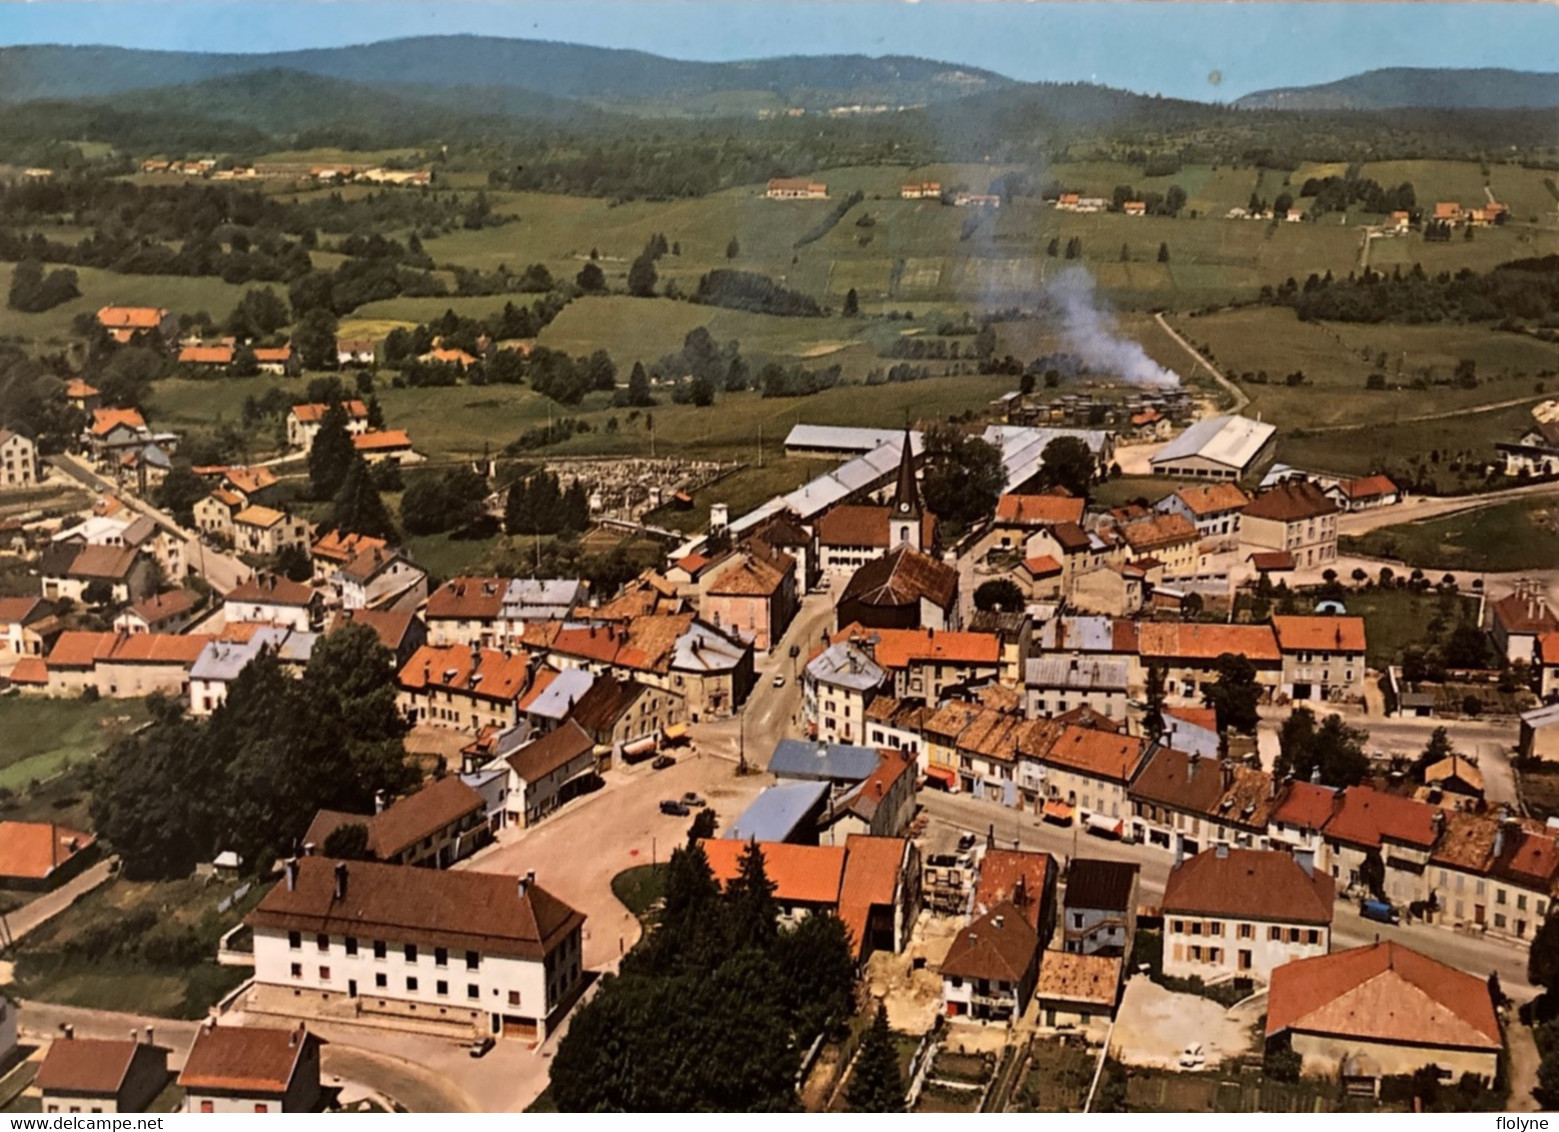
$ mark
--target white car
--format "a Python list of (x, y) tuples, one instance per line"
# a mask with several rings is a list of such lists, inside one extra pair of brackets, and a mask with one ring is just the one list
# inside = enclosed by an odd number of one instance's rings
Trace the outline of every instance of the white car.
[(773, 679), (773, 686), (776, 688), (781, 688), (785, 686), (786, 680), (783, 674), (778, 674)]

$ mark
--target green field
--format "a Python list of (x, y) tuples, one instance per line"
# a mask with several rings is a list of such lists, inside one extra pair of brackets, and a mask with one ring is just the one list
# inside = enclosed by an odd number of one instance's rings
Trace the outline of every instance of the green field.
[(1380, 528), (1361, 537), (1347, 539), (1343, 552), (1398, 559), (1425, 570), (1451, 570), (1501, 572), (1552, 568), (1559, 560), (1559, 512), (1549, 503), (1518, 501), (1423, 521)]
[[(1469, 596), (1455, 596), (1448, 599), (1434, 593), (1417, 593), (1404, 589), (1383, 589), (1371, 583), (1367, 588), (1348, 592), (1342, 599), (1349, 614), (1364, 617), (1367, 640), (1366, 661), (1369, 667), (1379, 670), (1399, 661), (1404, 647), (1425, 645), (1425, 626), (1438, 617), (1454, 623), (1457, 618), (1475, 619), (1477, 615), (1477, 599)], [(1347, 585), (1351, 579), (1341, 579)]]
[[(1432, 495), (1479, 489), (1484, 481), (1483, 470), (1496, 461), (1495, 442), (1510, 439), (1532, 423), (1528, 404), (1482, 411), (1471, 411), (1437, 419), (1383, 425), (1378, 423), (1323, 432), (1289, 431), (1279, 432), (1277, 459), (1298, 467), (1340, 473), (1366, 474), (1383, 469), (1410, 477), (1420, 469), (1426, 478), (1419, 490)], [(1452, 471), (1451, 462), (1461, 462), (1460, 470)]]
[[(36, 348), (56, 349), (71, 338), (71, 322), (78, 313), (93, 312), (106, 305), (158, 306), (180, 314), (205, 311), (218, 321), (226, 318), (248, 287), (228, 284), (216, 278), (163, 275), (148, 276), (117, 274), (97, 268), (76, 268), (81, 296), (39, 314), (5, 310), (3, 318), (6, 333), (31, 340)], [(0, 263), (0, 290), (9, 290), (12, 265)]]
[(147, 719), (145, 704), (140, 700), (104, 699), (90, 704), (79, 700), (13, 696), (0, 698), (0, 772), (0, 790), (24, 791), (31, 782), (49, 779), (67, 766), (91, 760), (117, 739)]

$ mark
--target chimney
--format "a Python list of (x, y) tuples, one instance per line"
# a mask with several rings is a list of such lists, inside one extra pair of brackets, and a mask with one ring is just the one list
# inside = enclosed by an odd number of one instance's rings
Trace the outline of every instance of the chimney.
[(1321, 781), (1321, 773), (1319, 765), (1318, 763), (1312, 770), (1310, 777), (1310, 784), (1319, 785)]
[(1200, 759), (1199, 752), (1192, 752), (1187, 762), (1188, 776), (1188, 781), (1194, 780)]
[(1215, 853), (1218, 860), (1227, 860), (1229, 856), (1229, 845), (1225, 842), (1217, 842), (1215, 849)]
[(74, 1040), (74, 1025), (67, 1023), (61, 1026), (65, 1040)]
[(149, 1046), (154, 1044), (154, 1025), (147, 1025), (145, 1029), (145, 1036), (146, 1044)]
[(994, 925), (997, 929), (1002, 929), (1004, 926), (1004, 916), (1002, 915), (995, 916), (993, 921)]
[(994, 827), (994, 823), (990, 823), (988, 827), (987, 844), (987, 849), (995, 849)]
[(316, 844), (312, 842), (306, 842), (303, 846), (303, 856), (310, 857), (315, 855), (317, 850)]
[(296, 858), (289, 858), (284, 865), (284, 870), (287, 889), (289, 892), (295, 891), (298, 873), (298, 864)]
[(1020, 874), (1015, 883), (1012, 903), (1022, 908), (1027, 903), (1026, 878)]
[(140, 1037), (139, 1029), (132, 1027), (129, 1032), (131, 1044), (138, 1044)]
[(1220, 760), (1220, 764), (1222, 773), (1222, 786), (1225, 791), (1229, 790), (1233, 784), (1235, 776), (1233, 763), (1227, 760)]
[(346, 862), (336, 862), (334, 870), (334, 900), (344, 900), (347, 892), (348, 868)]
[(534, 876), (534, 872), (528, 872), (525, 876), (517, 878), (516, 887), (518, 900), (524, 901), (527, 896), (529, 886)]
[(386, 807), (387, 801), (386, 793), (383, 789), (375, 791), (374, 800), (375, 814), (382, 813)]
[(1497, 826), (1492, 848), (1492, 854), (1495, 859), (1500, 858), (1503, 854), (1506, 841), (1506, 826), (1503, 820)]

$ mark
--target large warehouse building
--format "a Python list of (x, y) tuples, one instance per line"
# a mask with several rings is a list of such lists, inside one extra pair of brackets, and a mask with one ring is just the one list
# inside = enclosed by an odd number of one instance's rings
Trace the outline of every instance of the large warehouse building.
[(1159, 453), (1150, 459), (1155, 474), (1186, 478), (1239, 479), (1271, 454), (1276, 430), (1273, 425), (1235, 415), (1225, 415), (1201, 420), (1188, 427), (1181, 435), (1168, 442)]

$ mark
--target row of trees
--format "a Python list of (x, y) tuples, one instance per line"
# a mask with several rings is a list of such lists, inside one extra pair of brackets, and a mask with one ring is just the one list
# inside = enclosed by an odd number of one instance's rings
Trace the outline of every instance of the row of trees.
[(132, 880), (186, 877), (196, 864), (228, 849), (237, 852), (249, 868), (265, 868), (280, 855), (292, 853), (319, 807), (370, 813), (377, 792), (399, 793), (414, 784), (416, 776), (406, 763), (403, 739), (409, 725), (396, 707), (395, 658), (368, 626), (348, 625), (320, 639), (301, 678), (288, 677), (272, 652), (265, 651), (231, 682), (225, 703), (205, 720), (188, 718), (179, 704), (153, 696), (150, 725), (115, 744), (89, 768), (94, 827), (113, 844)]
[(1405, 273), (1398, 266), (1389, 275), (1371, 270), (1338, 281), (1329, 274), (1311, 277), (1301, 289), (1291, 280), (1275, 289), (1262, 288), (1262, 300), (1292, 306), (1301, 319), (1372, 323), (1381, 322), (1431, 323), (1440, 321), (1547, 320), (1559, 312), (1559, 254), (1504, 263), (1481, 275), (1468, 269), (1429, 277), (1418, 263)]
[(20, 312), (33, 313), (45, 311), (80, 295), (76, 271), (68, 268), (57, 269), (45, 274), (42, 264), (37, 259), (27, 259), (15, 264), (7, 297), (7, 307)]
[(543, 470), (516, 479), (506, 492), (504, 508), (504, 530), (511, 535), (535, 535), (578, 534), (588, 529), (590, 519), (589, 498), (582, 480), (576, 478), (564, 489), (555, 473)]

